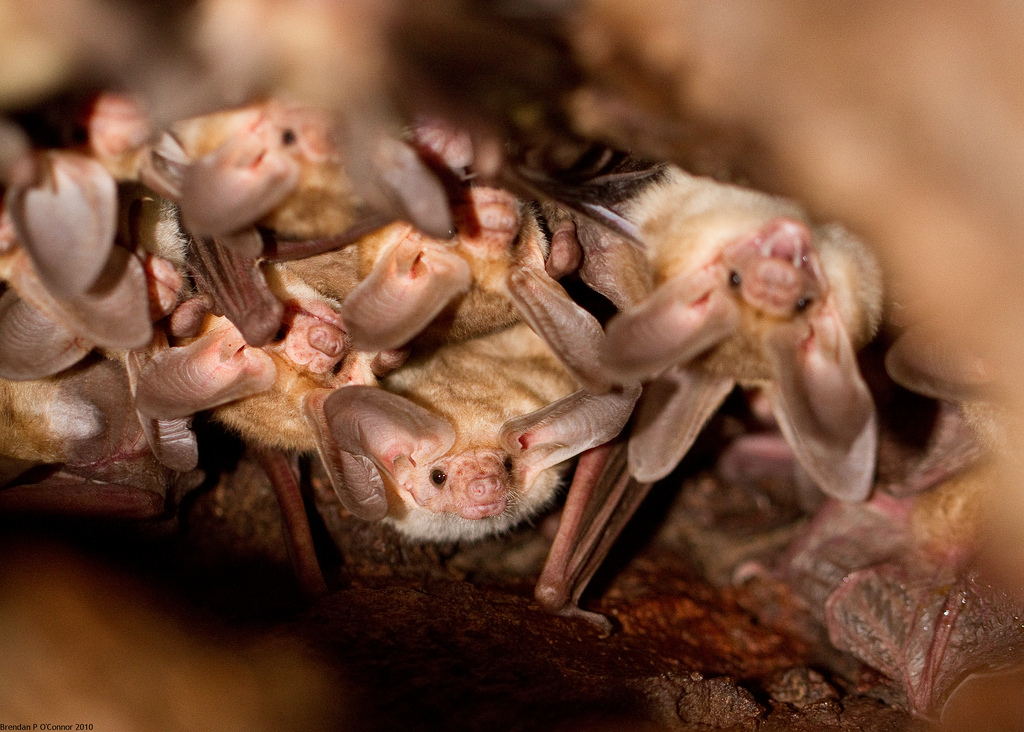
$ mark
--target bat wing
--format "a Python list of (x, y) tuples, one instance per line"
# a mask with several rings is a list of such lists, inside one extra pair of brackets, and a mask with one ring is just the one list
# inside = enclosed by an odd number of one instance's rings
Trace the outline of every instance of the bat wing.
[(7, 205), (19, 238), (32, 261), (37, 274), (48, 291), (58, 298), (69, 298), (81, 295), (93, 285), (103, 270), (113, 246), (117, 222), (117, 194), (115, 181), (100, 163), (80, 154), (61, 152), (42, 157), (42, 169), (36, 174), (40, 181), (31, 185), (14, 185), (7, 195)]
[[(236, 326), (251, 346), (262, 346), (269, 342), (280, 329), (284, 310), (283, 306), (270, 289), (263, 272), (254, 256), (248, 253), (257, 247), (253, 239), (259, 241), (259, 233), (253, 228), (232, 236), (230, 245), (219, 239), (193, 237), (189, 245), (189, 257), (199, 288), (213, 296), (216, 309)], [(241, 243), (245, 239), (250, 239), (250, 244)]]
[(446, 239), (454, 234), (455, 229), (446, 193), (439, 179), (428, 168), (414, 149), (406, 143), (388, 136), (380, 139), (373, 156), (373, 169), (377, 179), (376, 188), (382, 199), (378, 207), (382, 212), (392, 214), (395, 218), (408, 221), (428, 235), (440, 239)]
[(739, 321), (739, 310), (733, 299), (727, 294), (713, 271), (702, 271), (691, 275), (675, 277), (660, 285), (648, 299), (614, 317), (606, 328), (607, 338), (602, 355), (602, 362), (613, 378), (642, 380), (656, 376), (673, 365), (686, 363), (735, 332)]
[(580, 384), (594, 391), (605, 391), (610, 383), (598, 363), (601, 346), (605, 339), (604, 332), (596, 318), (573, 301), (562, 287), (540, 267), (518, 267), (510, 272), (508, 280), (509, 293), (523, 318), (546, 343), (558, 359)]
[[(449, 422), (401, 396), (371, 386), (353, 385), (338, 389), (322, 399), (323, 435), (329, 437), (321, 442), (321, 454), (327, 453), (325, 464), (336, 482), (335, 487), (343, 504), (356, 515), (369, 520), (379, 520), (387, 514), (387, 499), (381, 475), (386, 475), (393, 479), (396, 471), (396, 461), (406, 460), (415, 465), (432, 461), (449, 451), (456, 441), (455, 430)], [(317, 402), (307, 402), (307, 414), (310, 407), (316, 410)]]
[(416, 232), (409, 232), (380, 258), (369, 275), (343, 301), (341, 314), (355, 350), (378, 351), (401, 347), (428, 325), (452, 300), (471, 286), (472, 278), (468, 263), (453, 250), (440, 243), (425, 240)]
[(706, 423), (722, 403), (736, 384), (732, 378), (714, 375), (676, 365), (645, 386), (628, 447), (629, 472), (640, 482), (653, 482), (667, 476), (685, 455)]
[(578, 391), (532, 413), (508, 420), (501, 429), (499, 440), (514, 454), (521, 454), (519, 464), (524, 472), (523, 485), (530, 485), (540, 472), (589, 449), (605, 443), (617, 436), (627, 421), (640, 394), (640, 386), (631, 386), (620, 392), (597, 394), (584, 390)]
[(987, 582), (978, 582), (972, 577), (951, 577), (950, 568), (910, 567), (901, 560), (852, 572), (831, 595), (825, 604), (826, 622), (833, 644), (904, 684), (912, 709), (921, 715), (938, 716), (950, 695), (970, 676), (1016, 667), (1024, 661), (1020, 648), (1023, 633), (1019, 621), (1019, 601)]
[(240, 335), (233, 327), (215, 329), (185, 346), (169, 348), (159, 352), (140, 370), (136, 392), (136, 407), (141, 414), (154, 419), (173, 420), (271, 389), (278, 373), (271, 357), (259, 349), (247, 347)]
[(876, 411), (870, 392), (860, 373), (850, 338), (838, 314), (826, 307), (807, 321), (811, 333), (799, 321), (774, 327), (766, 336), (766, 350), (775, 370), (775, 378), (768, 391), (779, 426), (804, 469), (826, 494), (847, 501), (859, 501), (867, 498), (873, 484), (878, 440)]
[(0, 377), (12, 380), (24, 380), (41, 378), (56, 374), (78, 362), (91, 350), (89, 344), (78, 339), (60, 323), (53, 320), (23, 300), (12, 290), (8, 290), (0, 299), (0, 373)]

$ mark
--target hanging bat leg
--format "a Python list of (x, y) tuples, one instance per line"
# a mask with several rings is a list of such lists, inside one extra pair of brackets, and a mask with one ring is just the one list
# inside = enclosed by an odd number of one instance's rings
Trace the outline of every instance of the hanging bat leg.
[(328, 588), (318, 561), (308, 518), (296, 474), (294, 460), (281, 451), (273, 448), (257, 448), (253, 450), (257, 460), (269, 478), (280, 508), (288, 553), (299, 584), (305, 596), (312, 601), (328, 594)]
[(583, 610), (577, 605), (580, 597), (624, 527), (646, 495), (653, 483), (640, 483), (629, 476), (626, 465), (627, 459), (626, 442), (616, 441), (592, 448), (581, 455), (567, 497), (558, 531), (535, 590), (535, 598), (546, 610), (568, 617), (581, 617), (596, 626), (606, 635), (613, 630), (610, 621), (603, 615)]

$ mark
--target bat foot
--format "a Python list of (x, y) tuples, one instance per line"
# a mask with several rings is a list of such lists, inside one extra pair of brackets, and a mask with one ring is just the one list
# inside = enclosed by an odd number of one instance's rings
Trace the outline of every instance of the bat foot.
[(612, 620), (608, 617), (602, 614), (596, 612), (584, 610), (574, 603), (570, 603), (556, 612), (557, 615), (567, 618), (574, 618), (584, 620), (598, 631), (600, 638), (606, 638), (612, 635), (615, 630), (615, 626)]

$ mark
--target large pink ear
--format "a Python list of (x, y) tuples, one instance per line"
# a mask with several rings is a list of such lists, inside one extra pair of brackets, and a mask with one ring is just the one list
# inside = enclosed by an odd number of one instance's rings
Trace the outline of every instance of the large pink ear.
[[(157, 460), (162, 464), (179, 472), (186, 472), (196, 468), (198, 461), (198, 447), (196, 435), (191, 428), (191, 417), (182, 417), (171, 419), (155, 419), (138, 412), (136, 407), (137, 414), (145, 438)], [(148, 359), (142, 350), (133, 350), (126, 354), (125, 361), (130, 389), (134, 398), (137, 392), (138, 378)]]
[(7, 290), (0, 299), (0, 377), (11, 380), (37, 379), (56, 374), (73, 365), (91, 351), (91, 344), (78, 338), (63, 326), (23, 300), (12, 290)]
[(658, 375), (673, 365), (686, 363), (733, 333), (739, 323), (739, 310), (731, 296), (724, 289), (724, 285), (712, 270), (701, 271), (673, 278), (660, 285), (648, 299), (614, 317), (606, 327), (607, 338), (602, 355), (602, 362), (610, 375), (617, 380), (645, 380)]
[(667, 370), (659, 377), (645, 386), (630, 440), (628, 450), (629, 472), (640, 482), (652, 482), (666, 477), (686, 454), (707, 422), (735, 386), (733, 378), (714, 375), (680, 366), (676, 366)]
[(115, 181), (98, 161), (76, 153), (54, 152), (39, 158), (24, 158), (12, 172), (13, 182), (5, 201), (18, 235), (42, 283), (54, 297), (65, 299), (82, 295), (96, 282), (105, 266), (114, 243), (117, 221), (117, 194)]
[(86, 292), (67, 298), (55, 298), (28, 267), (18, 267), (12, 275), (12, 283), (24, 299), (50, 317), (58, 321), (67, 330), (100, 347), (121, 350), (141, 347), (149, 343), (153, 335), (146, 272), (138, 256), (117, 245), (111, 249), (98, 278)]
[(348, 295), (342, 305), (342, 315), (354, 348), (358, 350), (376, 351), (402, 347), (425, 327), (457, 296), (469, 288), (472, 281), (469, 265), (463, 258), (440, 242), (426, 239), (411, 229), (398, 229), (405, 234), (376, 263), (369, 276)]
[(353, 385), (337, 389), (324, 400), (323, 409), (325, 419), (338, 449), (350, 454), (369, 458), (377, 469), (393, 479), (396, 472), (396, 461), (403, 458), (415, 465), (427, 463), (445, 454), (455, 444), (456, 434), (450, 422), (405, 398), (378, 388), (364, 385)]
[(827, 305), (805, 322), (798, 321), (774, 327), (766, 336), (766, 351), (775, 371), (775, 377), (768, 391), (779, 426), (805, 470), (826, 494), (845, 501), (860, 501), (868, 497), (873, 484), (878, 439), (876, 411), (870, 392), (860, 373), (850, 337), (838, 313)]
[(620, 310), (625, 310), (638, 304), (650, 296), (654, 289), (651, 267), (643, 246), (585, 218), (575, 218), (575, 225), (578, 242), (583, 251), (583, 260), (580, 270), (580, 276), (586, 284), (609, 299)]
[(185, 346), (169, 348), (155, 354), (139, 372), (136, 394), (136, 406), (140, 413), (154, 419), (173, 420), (268, 390), (273, 386), (278, 373), (271, 357), (259, 349), (248, 347), (236, 329), (228, 325), (212, 331)]
[(319, 457), (327, 472), (333, 488), (343, 506), (355, 516), (366, 521), (379, 521), (385, 518), (388, 512), (387, 492), (379, 471), (368, 457), (344, 451), (339, 448), (325, 413), (324, 404), (333, 392), (326, 389), (318, 389), (308, 394), (303, 403), (304, 416), (312, 431)]
[[(346, 169), (352, 177), (358, 193), (376, 210), (385, 215), (412, 223), (419, 231), (438, 239), (447, 239), (454, 235), (455, 229), (447, 194), (439, 178), (432, 172), (409, 144), (375, 127), (375, 122), (360, 121), (350, 123), (348, 156), (352, 163)], [(373, 120), (372, 114), (366, 118)]]
[(292, 153), (270, 138), (275, 126), (264, 123), (252, 130), (240, 130), (219, 148), (187, 166), (181, 175), (180, 204), (183, 220), (190, 231), (202, 236), (220, 236), (227, 235), (253, 224), (266, 215), (295, 189), (300, 173), (300, 165)]
[(640, 394), (640, 387), (635, 385), (618, 392), (597, 394), (584, 390), (578, 391), (534, 412), (508, 420), (502, 427), (498, 440), (515, 456), (519, 456), (517, 462), (523, 472), (523, 484), (529, 486), (539, 473), (588, 449), (605, 443), (619, 434), (632, 412), (633, 407)]

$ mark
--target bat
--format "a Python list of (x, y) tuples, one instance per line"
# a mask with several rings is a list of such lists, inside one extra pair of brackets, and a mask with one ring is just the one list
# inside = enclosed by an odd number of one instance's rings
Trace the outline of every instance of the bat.
[[(3, 427), (0, 439), (0, 462), (3, 466), (0, 511), (37, 511), (130, 518), (150, 518), (161, 515), (176, 491), (189, 490), (201, 483), (202, 473), (179, 461), (180, 471), (163, 466), (148, 445), (133, 405), (128, 375), (122, 363), (108, 359), (92, 359), (54, 377), (14, 382), (0, 379), (0, 401), (3, 405)], [(182, 437), (178, 454), (188, 450), (189, 437), (194, 451), (194, 437), (190, 434)]]
[(806, 471), (825, 493), (847, 500), (862, 500), (869, 494), (874, 473), (877, 427), (873, 401), (856, 363), (855, 350), (873, 335), (882, 312), (880, 270), (867, 248), (836, 224), (812, 228), (802, 211), (791, 201), (693, 176), (674, 168), (616, 209), (636, 227), (652, 271), (653, 292), (637, 304), (623, 310), (608, 323), (601, 361), (612, 379), (648, 381), (629, 445), (629, 470), (640, 481), (654, 481), (668, 474), (689, 448), (701, 428), (735, 385), (764, 387), (782, 431)]
[(428, 233), (445, 237), (452, 229), (443, 187), (410, 146), (397, 138), (381, 134), (370, 143), (367, 154), (371, 172), (353, 174), (346, 169), (338, 123), (329, 115), (314, 108), (272, 99), (262, 103), (181, 121), (170, 129), (189, 162), (181, 172), (180, 204), (186, 228), (201, 236), (226, 236), (256, 223), (286, 240), (316, 240), (341, 236), (354, 227), (361, 233), (399, 217), (410, 221)]
[(327, 587), (318, 564), (293, 463), (296, 452), (314, 452), (324, 441), (313, 405), (335, 389), (354, 383), (374, 384), (380, 369), (378, 355), (351, 351), (335, 302), (313, 290), (284, 265), (270, 265), (267, 269), (269, 288), (283, 304), (282, 334), (260, 348), (249, 344), (235, 325), (225, 317), (203, 312), (197, 331), (179, 339), (178, 345), (157, 350), (138, 362), (135, 391), (136, 405), (142, 417), (159, 422), (185, 419), (198, 411), (211, 410), (214, 418), (245, 439), (271, 479), (282, 513), (291, 557), (302, 589), (312, 598), (326, 593)]
[[(457, 232), (454, 240), (441, 241), (425, 236), (407, 224), (394, 224), (364, 238), (357, 244), (362, 278), (352, 290), (343, 294), (342, 314), (356, 349), (379, 350), (410, 346), (414, 352), (484, 335), (523, 320), (532, 325), (578, 382), (591, 387), (608, 388), (597, 367), (597, 344), (604, 338), (597, 319), (573, 301), (553, 276), (564, 275), (573, 264), (552, 264), (564, 258), (563, 237), (546, 235), (537, 211), (505, 190), (483, 186), (464, 187), (462, 199), (453, 207)], [(307, 259), (306, 270), (315, 266)]]
[(580, 389), (539, 337), (524, 323), (488, 336), (441, 347), (432, 354), (404, 365), (382, 380), (383, 389), (355, 386), (334, 391), (323, 401), (323, 415), (329, 428), (334, 459), (325, 461), (344, 506), (362, 519), (385, 520), (408, 538), (421, 541), (471, 540), (503, 531), (544, 509), (553, 498), (568, 459), (615, 436), (628, 418), (640, 389), (598, 395)]

